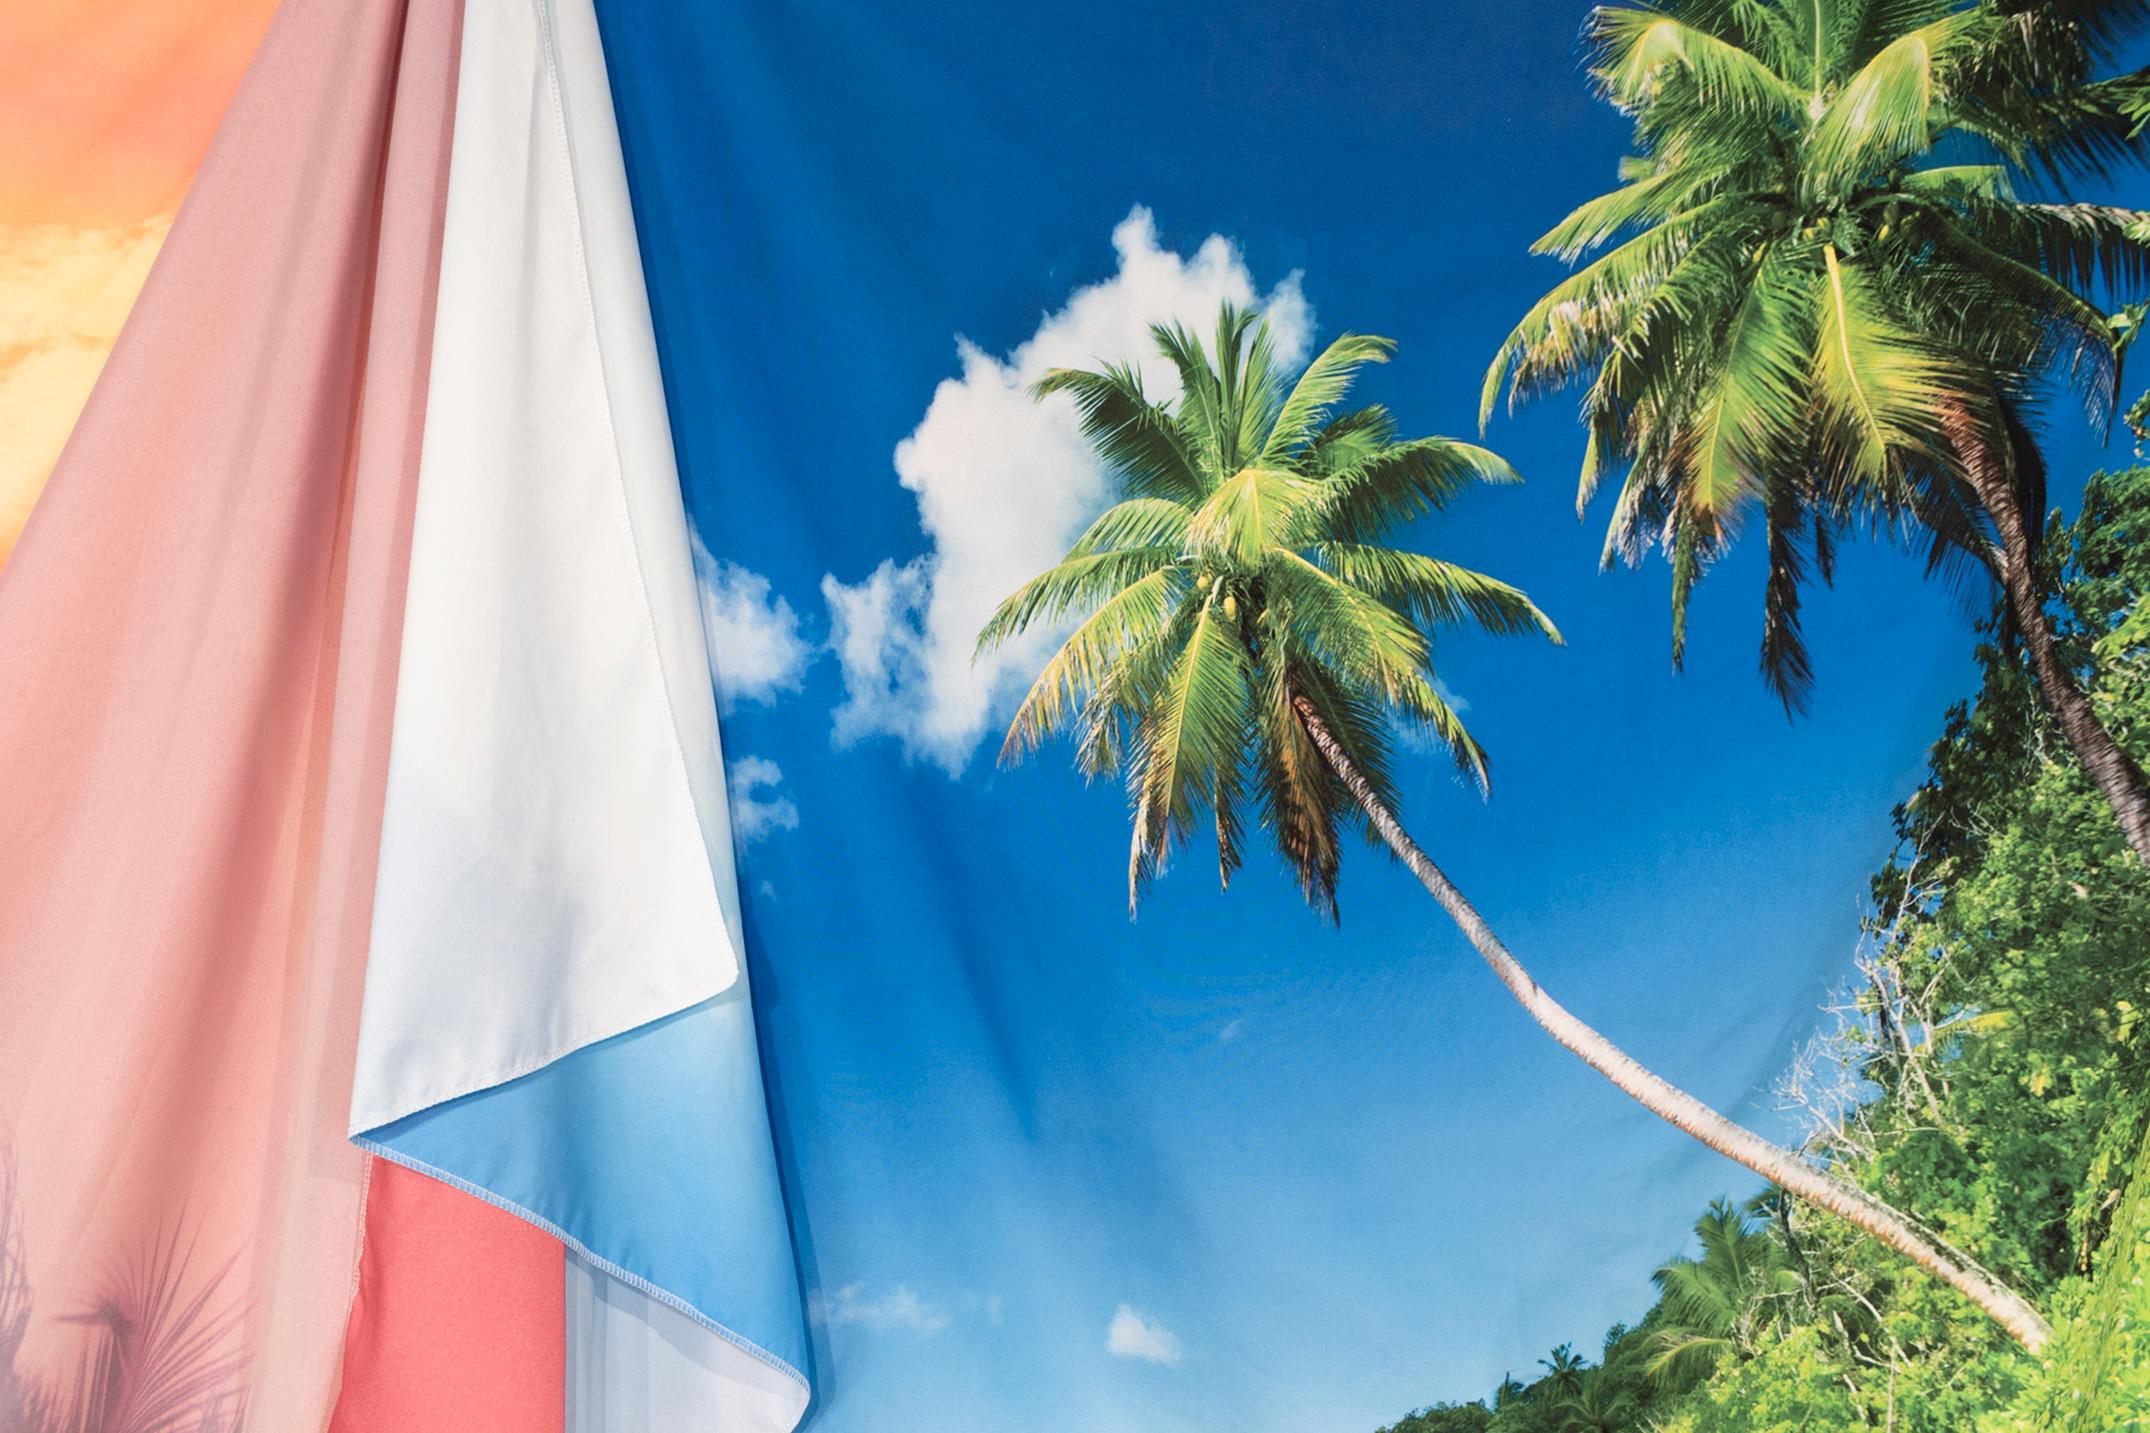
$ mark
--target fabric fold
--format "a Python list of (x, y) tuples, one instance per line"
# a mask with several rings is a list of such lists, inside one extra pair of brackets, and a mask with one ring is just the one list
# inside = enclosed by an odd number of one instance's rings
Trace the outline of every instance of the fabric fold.
[(656, 1396), (627, 1373), (642, 1367), (676, 1405), (746, 1412), (729, 1427), (790, 1429), (807, 1403), (804, 1323), (746, 984), (715, 705), (684, 511), (605, 64), (590, 0), (471, 0), (467, 7), (432, 368), (350, 1128), (361, 1146), (528, 1219), (567, 1244), (580, 1278), (606, 1280), (605, 1295), (582, 1297), (566, 1351), (586, 1429), (639, 1425), (587, 1419)]
[(731, 867), (708, 666), (694, 600), (688, 547), (602, 65), (594, 41), (561, 46), (551, 9), (528, 0), (486, 0), (469, 6), (434, 341), (436, 355), (425, 435), (351, 1129), (358, 1132), (503, 1082), (729, 988), (739, 969), (726, 893)]
[[(217, 1429), (321, 1427), (333, 1396), (358, 1247), (363, 1156), (345, 1141), (398, 642), (456, 72), (457, 3), (439, 0), (288, 0), (267, 34), (0, 584), (0, 788), (8, 791), (11, 831), (0, 852), (0, 1185), (0, 1388), (27, 1401), (158, 1397), (159, 1426)], [(91, 1390), (76, 1372), (125, 1337), (124, 1389)], [(110, 1307), (113, 1320), (70, 1319), (85, 1305)]]

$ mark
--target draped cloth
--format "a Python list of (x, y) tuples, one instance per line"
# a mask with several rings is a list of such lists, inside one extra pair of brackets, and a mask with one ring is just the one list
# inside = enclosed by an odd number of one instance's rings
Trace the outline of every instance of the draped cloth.
[[(10, 1174), (0, 1334), (16, 1401), (61, 1398), (103, 1340), (136, 1339), (132, 1368), (208, 1427), (275, 1427), (307, 1427), (334, 1392), (357, 1249), (364, 1158), (343, 1139), (395, 672), (394, 645), (429, 349), (431, 287), (445, 188), (458, 6), (443, 0), (293, 0), (274, 22), (0, 584), (0, 641), (10, 672), (0, 696), (0, 773), (12, 824), (0, 874), (0, 1127)], [(86, 1305), (110, 1316), (97, 1326), (73, 1319)]]
[(98, 1430), (153, 1416), (190, 1429), (790, 1429), (806, 1406), (804, 1328), (748, 1001), (708, 656), (607, 76), (587, 0), (286, 0), (246, 79), (0, 585), (0, 772), (13, 826), (0, 866), (0, 1427), (57, 1411)]
[(350, 1133), (366, 1148), (500, 1205), (558, 1235), (574, 1259), (567, 1359), (576, 1427), (789, 1429), (807, 1401), (805, 1328), (749, 1003), (710, 663), (604, 54), (590, 0), (469, 0), (428, 404)]

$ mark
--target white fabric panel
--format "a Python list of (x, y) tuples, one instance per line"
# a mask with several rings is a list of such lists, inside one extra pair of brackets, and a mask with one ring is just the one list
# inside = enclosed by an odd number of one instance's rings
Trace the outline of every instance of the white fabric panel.
[(672, 1308), (591, 1266), (570, 1252), (567, 1265), (566, 1433), (639, 1433), (660, 1429), (670, 1433), (790, 1433), (805, 1413), (808, 1393), (800, 1383)]
[(529, 1072), (567, 1053), (718, 994), (738, 976), (736, 897), (711, 683), (647, 302), (601, 49), (589, 0), (468, 0), (433, 353), (371, 951), (351, 1114), (354, 1133)]

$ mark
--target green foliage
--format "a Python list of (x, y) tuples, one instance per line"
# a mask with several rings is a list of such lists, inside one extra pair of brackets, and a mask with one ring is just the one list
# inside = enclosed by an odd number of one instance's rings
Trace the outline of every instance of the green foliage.
[(1502, 345), (1484, 380), (1483, 418), (1506, 386), (1512, 401), (1579, 387), (1586, 434), (1578, 507), (1617, 480), (1604, 557), (1637, 561), (1660, 545), (1672, 562), (1672, 656), (1683, 653), (1687, 601), (1703, 572), (1747, 524), (1758, 521), (1769, 558), (1761, 658), (1765, 675), (1791, 708), (1801, 703), (1812, 676), (1800, 629), (1801, 589), (1812, 574), (1828, 580), (1834, 543), (1847, 529), (1918, 535), (1934, 561), (1983, 560), (1994, 537), (1984, 517), (1996, 492), (2038, 509), (2038, 463), (2019, 415), (2054, 383), (2074, 386), (2098, 423), (2113, 411), (2122, 334), (2095, 302), (2150, 288), (2150, 217), (2135, 209), (2019, 199), (2027, 174), (2100, 170), (2142, 154), (2143, 77), (2093, 78), (2119, 37), (2140, 31), (2147, 12), (2132, 0), (2013, 4), (1954, 0), (1663, 0), (1595, 10), (1588, 29), (1597, 87), (1635, 126), (1622, 187), (1583, 204), (1539, 240), (1536, 250), (1583, 266), (1529, 310)]
[[(1873, 880), (1873, 905), (1855, 974), (1781, 1092), (1808, 1120), (1807, 1153), (1901, 1208), (1916, 1208), (1935, 1233), (2041, 1303), (2058, 1330), (2043, 1361), (2023, 1352), (1951, 1290), (1888, 1256), (1842, 1222), (1770, 1192), (1743, 1211), (1718, 1203), (1698, 1223), (1696, 1249), (1659, 1270), (1659, 1299), (1634, 1328), (1614, 1329), (1601, 1364), (1572, 1374), (1628, 1401), (1580, 1427), (1711, 1433), (1874, 1427), (1920, 1433), (2108, 1433), (2150, 1427), (2150, 941), (2150, 882), (2038, 702), (2020, 653), (1996, 625), (1979, 652), (1985, 679), (1976, 699), (1950, 712), (1921, 787), (1896, 813), (1897, 848)], [(2150, 466), (2094, 477), (2076, 522), (2050, 526), (2044, 556), (2064, 648), (2115, 735), (2141, 754), (2150, 737)], [(1487, 1433), (1559, 1433), (1566, 1412), (1549, 1373), (1494, 1412)]]
[(1214, 830), (1223, 882), (1242, 864), (1247, 812), (1257, 814), (1316, 906), (1334, 915), (1343, 826), (1360, 821), (1357, 805), (1308, 732), (1295, 703), (1310, 704), (1379, 797), (1395, 810), (1388, 759), (1398, 722), (1423, 730), (1482, 783), (1486, 756), (1443, 695), (1433, 667), (1434, 633), (1454, 625), (1559, 638), (1551, 622), (1514, 586), (1383, 542), (1479, 482), (1512, 482), (1513, 470), (1488, 450), (1442, 438), (1401, 439), (1383, 408), (1338, 411), (1360, 367), (1387, 360), (1394, 346), (1387, 338), (1344, 333), (1293, 380), (1280, 369), (1266, 322), (1227, 303), (1210, 346), (1179, 325), (1152, 329), (1158, 352), (1178, 373), (1182, 393), (1170, 406), (1148, 399), (1135, 369), (1055, 370), (1035, 387), (1038, 398), (1072, 397), (1087, 437), (1113, 473), (1121, 500), (1098, 519), (1058, 564), (1006, 599), (981, 632), (981, 650), (1038, 625), (1076, 622), (1018, 707), (1001, 754), (1008, 761), (1059, 735), (1072, 736), (1085, 774), (1122, 773), (1134, 808), (1129, 900), (1204, 823)]
[(1419, 1410), (1381, 1429), (1376, 1433), (1486, 1433), (1495, 1415), (1481, 1403), (1451, 1404), (1444, 1403)]
[(1785, 1246), (1764, 1227), (1756, 1228), (1748, 1215), (1721, 1198), (1709, 1207), (1694, 1228), (1702, 1252), (1696, 1257), (1677, 1256), (1658, 1269), (1652, 1279), (1659, 1293), (1647, 1371), (1664, 1381), (1688, 1384), (1701, 1381), (1725, 1358), (1752, 1358), (1761, 1339), (1783, 1316), (1788, 1298), (1797, 1292), (1800, 1284)]
[(2009, 1411), (1990, 1425), (1993, 1429), (2049, 1429), (2067, 1433), (2103, 1433), (2107, 1430), (2136, 1429), (2150, 1423), (2150, 1137), (2138, 1150), (2135, 1176), (2102, 1248), (2095, 1283), (2071, 1291), (2073, 1307), (2059, 1325), (2055, 1345), (2043, 1371)]

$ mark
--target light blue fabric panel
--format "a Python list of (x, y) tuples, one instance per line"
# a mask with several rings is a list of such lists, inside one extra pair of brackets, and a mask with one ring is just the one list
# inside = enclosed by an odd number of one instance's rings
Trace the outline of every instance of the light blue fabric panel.
[(374, 1130), (358, 1141), (376, 1153), (451, 1182), (548, 1227), (594, 1264), (689, 1314), (802, 1380), (809, 1358), (788, 1225), (771, 1141), (745, 981), (725, 994), (667, 1019), (584, 1049), (515, 1081), (443, 1104)]

